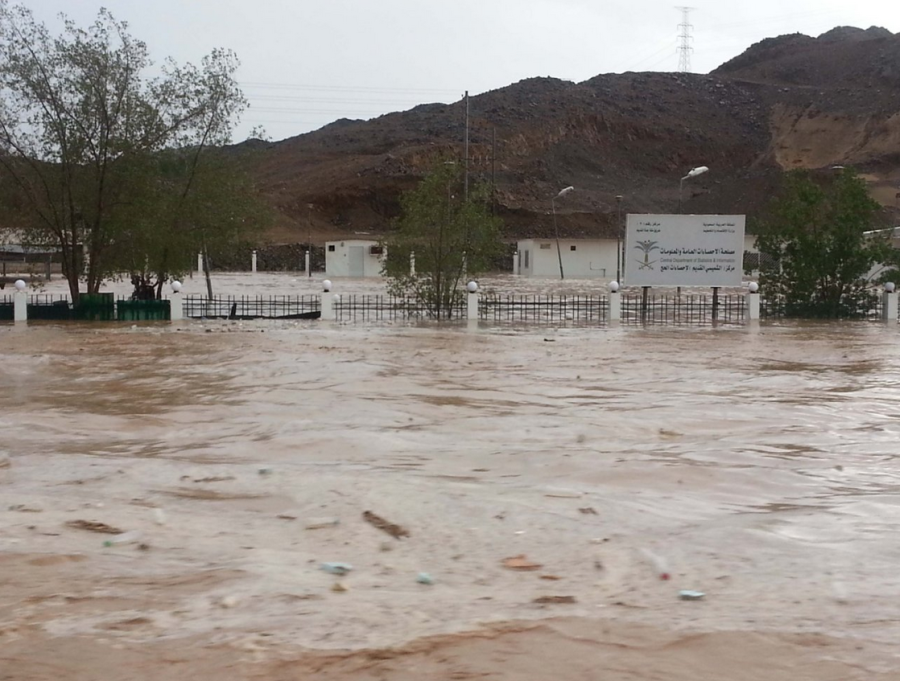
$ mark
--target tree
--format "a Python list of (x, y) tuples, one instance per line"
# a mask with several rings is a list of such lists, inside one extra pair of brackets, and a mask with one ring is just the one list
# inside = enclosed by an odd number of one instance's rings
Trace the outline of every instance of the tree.
[[(205, 149), (228, 142), (232, 128), (247, 104), (233, 76), (239, 64), (233, 52), (216, 49), (197, 66), (165, 61), (157, 78), (143, 75), (152, 64), (145, 44), (129, 35), (126, 22), (120, 22), (103, 9), (89, 28), (80, 28), (66, 18), (61, 35), (53, 37), (28, 9), (0, 0), (0, 173), (14, 187), (23, 209), (21, 223), (27, 242), (58, 247), (73, 300), (78, 300), (80, 275), (85, 272), (87, 293), (96, 293), (104, 280), (117, 272), (126, 239), (137, 240), (135, 218), (137, 207), (148, 213), (160, 206), (147, 199), (165, 195), (166, 180), (157, 157), (164, 150), (178, 150), (197, 160), (186, 166), (187, 181), (169, 185), (185, 203), (194, 191), (194, 177)], [(156, 222), (143, 219), (146, 229), (156, 229)]]
[[(449, 162), (437, 164), (418, 186), (401, 197), (402, 214), (394, 229), (384, 240), (387, 253), (383, 272), (389, 281), (389, 290), (394, 295), (409, 295), (425, 306), (434, 318), (450, 317), (463, 276), (473, 276), (487, 270), (500, 248), (500, 220), (490, 215), (488, 188), (482, 184), (473, 184), (467, 197), (463, 196), (464, 179), (458, 166)], [(415, 273), (410, 272), (410, 257), (414, 253)]]
[(208, 267), (222, 249), (245, 240), (272, 221), (272, 210), (259, 195), (246, 167), (252, 156), (253, 151), (228, 151), (207, 149), (198, 154), (196, 150), (164, 152), (155, 156), (146, 182), (129, 203), (131, 209), (109, 255), (109, 263), (118, 271), (131, 273), (136, 290), (153, 290), (156, 298), (161, 298), (163, 284), (171, 277), (179, 277), (191, 270), (196, 253), (202, 253), (209, 297), (213, 296)]
[(770, 217), (761, 225), (756, 246), (764, 255), (759, 283), (778, 312), (788, 316), (829, 318), (858, 316), (867, 313), (876, 302), (869, 275), (873, 267), (887, 258), (887, 241), (875, 234), (875, 219), (880, 207), (868, 194), (864, 181), (851, 169), (844, 169), (832, 181), (819, 185), (807, 171), (791, 171), (785, 175), (782, 190), (772, 205)]

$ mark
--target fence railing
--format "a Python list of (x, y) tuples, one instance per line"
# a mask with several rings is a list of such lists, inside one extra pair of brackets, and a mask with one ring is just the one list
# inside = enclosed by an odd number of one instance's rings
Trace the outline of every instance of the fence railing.
[(479, 304), (479, 319), (497, 322), (541, 322), (545, 323), (584, 322), (602, 322), (607, 320), (609, 315), (609, 302), (606, 296), (503, 295), (502, 295), (483, 295)]
[(301, 319), (318, 317), (321, 309), (321, 300), (318, 294), (295, 296), (226, 296), (210, 298), (192, 295), (185, 296), (183, 304), (184, 316), (188, 318), (227, 319)]
[(622, 293), (622, 321), (630, 323), (665, 324), (706, 324), (715, 321), (723, 323), (744, 323), (746, 314), (746, 302), (744, 294), (720, 294), (716, 297), (708, 294), (679, 294), (648, 295), (645, 303), (642, 293)]
[(333, 305), (336, 321), (386, 321), (444, 319), (464, 319), (466, 315), (466, 299), (461, 295), (455, 296), (449, 307), (437, 312), (424, 302), (412, 297), (398, 297), (387, 295), (366, 295), (342, 294), (335, 297)]

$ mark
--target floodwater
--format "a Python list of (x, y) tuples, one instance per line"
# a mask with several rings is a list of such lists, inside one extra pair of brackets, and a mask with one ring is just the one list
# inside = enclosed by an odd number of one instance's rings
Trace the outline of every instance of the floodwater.
[[(829, 653), (868, 678), (900, 668), (895, 643), (900, 637), (897, 566), (900, 562), (900, 361), (897, 329), (875, 324), (790, 324), (719, 328), (576, 328), (244, 322), (141, 326), (87, 324), (0, 326), (0, 429), (10, 465), (0, 469), (4, 521), (0, 528), (0, 632), (19, 644), (18, 663), (30, 665), (43, 638), (131, 642), (201, 640), (217, 645), (239, 642), (265, 658), (289, 647), (340, 649), (395, 645), (418, 637), (561, 615), (683, 632), (775, 632), (779, 635), (821, 635), (853, 644)], [(140, 532), (145, 551), (131, 544), (102, 548), (106, 536), (65, 525), (79, 519)], [(398, 541), (362, 519), (367, 509), (408, 530)], [(523, 554), (541, 567), (524, 573), (503, 568), (502, 559)], [(352, 563), (350, 574), (335, 578), (319, 568), (324, 560)], [(533, 603), (545, 596), (574, 596), (576, 603), (562, 606)], [(680, 588), (706, 593), (700, 603), (678, 600)], [(305, 530), (325, 517), (340, 520), (333, 526)], [(434, 585), (416, 583), (418, 573), (428, 572)]]

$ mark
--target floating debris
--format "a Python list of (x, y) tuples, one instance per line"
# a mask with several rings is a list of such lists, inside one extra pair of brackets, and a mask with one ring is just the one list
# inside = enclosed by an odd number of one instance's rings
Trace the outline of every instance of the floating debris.
[(513, 570), (522, 571), (532, 571), (537, 570), (543, 567), (543, 565), (529, 560), (526, 555), (522, 554), (521, 555), (505, 558), (502, 562), (503, 567)]
[(401, 526), (390, 522), (383, 518), (369, 511), (365, 511), (362, 515), (363, 519), (378, 529), (397, 539), (410, 536), (409, 531)]
[(575, 596), (544, 596), (534, 599), (532, 602), (536, 604), (574, 604), (577, 602)]
[(79, 519), (66, 522), (65, 525), (72, 528), (84, 530), (99, 533), (119, 535), (125, 532), (121, 529), (101, 522), (89, 521)]
[(687, 590), (681, 590), (679, 593), (679, 598), (682, 600), (694, 601), (701, 600), (705, 597), (705, 593), (699, 591)]

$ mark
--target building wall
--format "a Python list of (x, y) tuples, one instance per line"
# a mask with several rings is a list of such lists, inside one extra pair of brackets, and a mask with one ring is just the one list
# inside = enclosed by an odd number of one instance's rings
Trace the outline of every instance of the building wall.
[[(612, 279), (616, 278), (617, 254), (617, 240), (564, 239), (560, 241), (563, 270), (565, 278), (589, 278)], [(518, 255), (519, 273), (524, 276), (547, 278), (559, 278), (559, 258), (555, 239), (541, 240), (531, 239), (518, 241)]]
[(376, 277), (381, 276), (382, 264), (382, 255), (372, 253), (373, 247), (378, 247), (378, 242), (371, 240), (345, 240), (345, 241), (326, 242), (326, 275), (330, 277)]

